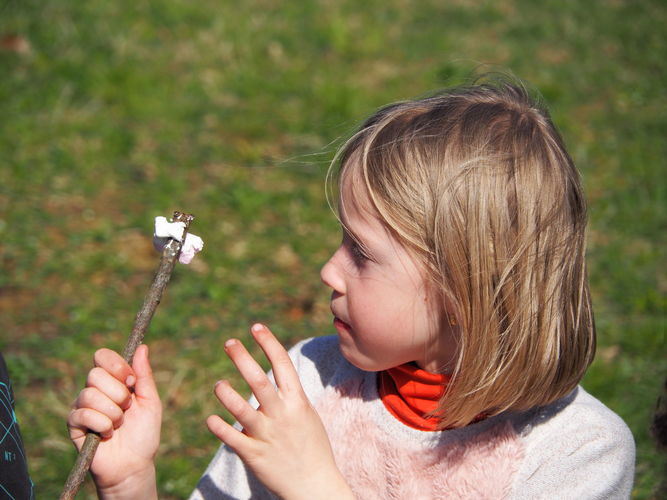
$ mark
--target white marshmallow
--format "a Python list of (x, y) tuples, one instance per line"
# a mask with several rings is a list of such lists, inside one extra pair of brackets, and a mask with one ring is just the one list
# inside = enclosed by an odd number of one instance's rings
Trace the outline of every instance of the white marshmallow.
[[(181, 242), (186, 223), (180, 222), (168, 222), (166, 218), (160, 216), (155, 218), (155, 229), (153, 241), (154, 246), (158, 252), (162, 252), (164, 248), (171, 238)], [(189, 264), (193, 259), (195, 255), (203, 249), (203, 241), (199, 236), (189, 233), (187, 233), (179, 255), (179, 262), (185, 264)]]
[(180, 242), (181, 242), (185, 226), (185, 222), (169, 222), (165, 217), (159, 216), (155, 218), (155, 228), (154, 232), (155, 236), (162, 238), (173, 238)]

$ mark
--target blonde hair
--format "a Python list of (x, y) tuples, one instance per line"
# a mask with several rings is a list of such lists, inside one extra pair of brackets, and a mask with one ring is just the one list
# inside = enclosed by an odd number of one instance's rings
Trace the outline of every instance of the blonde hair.
[(595, 331), (585, 267), (585, 240), (586, 208), (578, 172), (549, 116), (522, 85), (501, 80), (457, 88), (432, 97), (389, 105), (377, 111), (343, 147), (337, 158), (339, 181), (354, 172), (353, 194), (367, 196), (378, 218), (420, 263), (437, 299), (437, 316), (441, 327), (458, 329), (457, 357), (450, 385), (434, 414), (441, 418), (440, 428), (465, 426), (480, 416), (547, 405), (574, 390), (593, 358), (595, 349)]

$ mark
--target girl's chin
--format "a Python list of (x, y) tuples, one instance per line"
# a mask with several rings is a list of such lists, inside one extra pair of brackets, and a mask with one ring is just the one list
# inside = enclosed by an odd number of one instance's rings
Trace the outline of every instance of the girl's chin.
[(333, 323), (338, 335), (340, 351), (344, 358), (350, 363), (361, 370), (369, 372), (376, 372), (387, 368), (386, 366), (378, 367), (377, 362), (363, 354), (358, 348), (359, 347), (356, 343), (352, 327), (348, 324), (336, 317), (334, 317)]
[(349, 338), (339, 336), (339, 341), (340, 351), (343, 357), (351, 364), (362, 371), (371, 372), (377, 372), (387, 368), (383, 366), (380, 367), (374, 360), (370, 359), (359, 352), (356, 347)]

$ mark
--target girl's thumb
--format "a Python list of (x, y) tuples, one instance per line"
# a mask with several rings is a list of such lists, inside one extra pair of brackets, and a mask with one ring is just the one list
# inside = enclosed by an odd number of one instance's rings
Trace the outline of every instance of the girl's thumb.
[(138, 397), (150, 399), (159, 399), (159, 397), (153, 376), (153, 374), (148, 355), (148, 345), (142, 344), (137, 349), (133, 358), (132, 367), (136, 376), (135, 393)]

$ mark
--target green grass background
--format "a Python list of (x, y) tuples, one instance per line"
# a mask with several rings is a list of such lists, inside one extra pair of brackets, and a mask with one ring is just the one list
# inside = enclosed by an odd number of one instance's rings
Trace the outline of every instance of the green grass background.
[[(667, 109), (667, 6), (662, 0), (557, 1), (553, 0), (443, 1), (392, 0), (279, 2), (263, 0), (233, 1), (135, 0), (98, 1), (2, 0), (0, 4), (0, 346), (10, 367), (31, 470), (39, 498), (54, 498), (60, 490), (75, 456), (66, 434), (65, 419), (98, 347), (121, 348), (158, 263), (150, 242), (153, 217), (180, 209), (197, 215), (192, 231), (206, 239), (206, 248), (193, 265), (178, 267), (148, 335), (165, 414), (158, 478), (161, 498), (186, 498), (218, 445), (205, 428), (204, 417), (219, 410), (211, 391), (215, 380), (235, 375), (221, 348), (225, 338), (245, 335), (250, 321), (267, 321), (287, 346), (306, 336), (331, 332), (327, 290), (319, 283), (318, 271), (340, 236), (324, 197), (323, 176), (336, 147), (364, 117), (382, 104), (423, 94), (446, 85), (460, 83), (474, 70), (510, 70), (542, 91), (583, 175), (590, 206), (589, 260), (600, 347), (584, 385), (628, 422), (638, 444), (635, 498), (656, 498), (666, 459), (657, 452), (647, 429), (662, 381), (666, 375), (665, 292), (665, 208)], [(80, 497), (94, 497), (89, 482)]]

